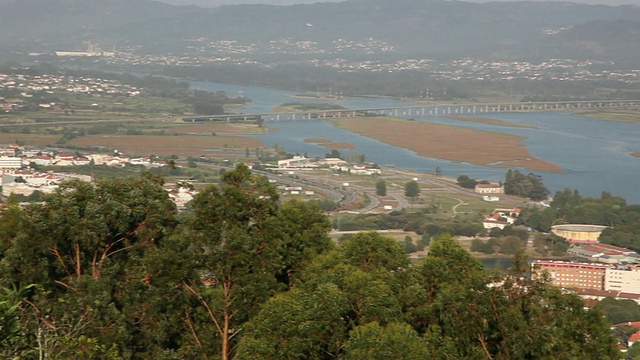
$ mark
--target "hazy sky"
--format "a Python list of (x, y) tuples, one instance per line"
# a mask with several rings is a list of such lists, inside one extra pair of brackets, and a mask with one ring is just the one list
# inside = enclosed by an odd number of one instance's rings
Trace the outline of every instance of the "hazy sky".
[[(263, 4), (286, 5), (307, 3), (328, 2), (333, 2), (344, 1), (342, 0), (159, 0), (159, 1), (176, 5), (187, 5), (191, 4), (201, 6), (217, 6), (225, 4)], [(626, 4), (631, 4), (640, 6), (640, 0), (570, 0), (570, 1), (579, 3), (596, 4), (617, 5)], [(480, 2), (493, 1), (491, 0), (467, 0), (470, 1), (476, 1)], [(499, 0), (502, 1), (518, 1), (516, 0)]]

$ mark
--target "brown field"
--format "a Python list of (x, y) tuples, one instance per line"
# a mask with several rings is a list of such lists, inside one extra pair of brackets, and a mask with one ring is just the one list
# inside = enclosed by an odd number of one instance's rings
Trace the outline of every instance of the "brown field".
[(264, 132), (262, 128), (256, 124), (236, 123), (208, 123), (206, 124), (200, 124), (180, 126), (170, 129), (171, 131), (179, 133), (210, 133), (241, 134), (260, 134)]
[(483, 123), (494, 125), (513, 127), (522, 128), (527, 128), (536, 129), (537, 127), (531, 125), (515, 123), (492, 118), (482, 117), (457, 116), (447, 116), (447, 118), (462, 121), (474, 122)]
[(116, 149), (128, 154), (150, 155), (148, 154), (163, 155), (197, 156), (203, 154), (203, 149), (212, 148), (216, 148), (234, 150), (261, 147), (265, 147), (262, 142), (253, 138), (242, 136), (156, 136), (144, 135), (140, 136), (130, 135), (98, 135), (94, 136), (86, 136), (74, 139), (67, 145), (84, 147), (97, 146), (101, 146), (111, 149)]
[(6, 133), (0, 133), (0, 144), (11, 144), (17, 141), (21, 141), (28, 146), (38, 146), (55, 145), (57, 141), (61, 138), (61, 135), (37, 134)]
[(551, 163), (536, 158), (530, 154), (522, 142), (522, 137), (498, 133), (474, 130), (464, 128), (385, 117), (364, 117), (338, 119), (333, 121), (335, 125), (365, 136), (371, 137), (392, 145), (412, 150), (421, 156), (443, 159), (451, 161), (466, 162), (478, 165), (500, 167), (521, 167), (531, 170), (551, 172), (561, 172), (563, 169)]

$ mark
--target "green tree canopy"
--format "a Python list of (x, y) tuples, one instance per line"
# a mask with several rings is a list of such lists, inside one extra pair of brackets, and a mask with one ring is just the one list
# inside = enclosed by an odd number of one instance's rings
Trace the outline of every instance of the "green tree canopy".
[(417, 197), (420, 193), (419, 183), (418, 185), (417, 181), (411, 180), (405, 184), (405, 187), (404, 192), (406, 197), (410, 197), (413, 198)]
[(381, 179), (382, 180), (377, 181), (376, 184), (376, 194), (379, 196), (386, 196), (387, 194), (387, 188), (386, 181)]

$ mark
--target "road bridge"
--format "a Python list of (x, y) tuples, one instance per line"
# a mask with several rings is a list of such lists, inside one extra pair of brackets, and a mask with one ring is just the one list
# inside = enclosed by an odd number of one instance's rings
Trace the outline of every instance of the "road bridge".
[(426, 116), (473, 115), (500, 112), (537, 111), (564, 110), (590, 110), (602, 108), (619, 108), (631, 106), (640, 106), (640, 100), (581, 100), (578, 101), (515, 102), (501, 103), (457, 103), (433, 105), (413, 105), (409, 106), (345, 109), (307, 111), (246, 114), (234, 114), (188, 117), (183, 117), (184, 121), (198, 122), (209, 121), (244, 122), (260, 120), (265, 121), (281, 121), (304, 120), (366, 116), (386, 116), (403, 117)]

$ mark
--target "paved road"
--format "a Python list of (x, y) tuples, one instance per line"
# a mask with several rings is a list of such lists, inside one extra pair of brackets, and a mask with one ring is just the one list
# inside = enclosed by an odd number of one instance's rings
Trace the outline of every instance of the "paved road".
[[(352, 192), (330, 187), (318, 182), (309, 181), (307, 178), (301, 179), (294, 179), (285, 175), (257, 170), (252, 170), (252, 172), (266, 177), (270, 180), (286, 185), (295, 186), (302, 186), (306, 188), (325, 195), (334, 201), (344, 205), (349, 204), (355, 201), (356, 197)], [(231, 170), (236, 166), (232, 165), (227, 165), (213, 164), (206, 162), (195, 162), (200, 166), (212, 168), (223, 168), (227, 170)]]

